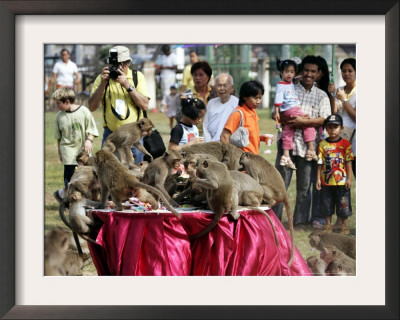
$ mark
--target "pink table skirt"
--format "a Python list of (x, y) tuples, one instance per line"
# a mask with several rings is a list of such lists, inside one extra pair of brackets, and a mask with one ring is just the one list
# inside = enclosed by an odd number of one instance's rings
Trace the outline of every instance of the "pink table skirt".
[(101, 228), (92, 234), (98, 245), (88, 243), (98, 275), (152, 276), (186, 276), (190, 275), (201, 276), (241, 276), (308, 276), (313, 275), (297, 248), (295, 248), (295, 258), (290, 268), (286, 265), (290, 257), (290, 237), (282, 224), (272, 210), (267, 210), (275, 226), (279, 243), (277, 247), (271, 225), (264, 215), (256, 211), (249, 210), (240, 212), (241, 216), (237, 221), (233, 220), (230, 215), (224, 215), (216, 227), (207, 235), (199, 239), (190, 241), (188, 235), (195, 234), (210, 224), (214, 214), (199, 212), (183, 212), (180, 220), (170, 213), (131, 213), (103, 210), (92, 211), (93, 215), (103, 221)]

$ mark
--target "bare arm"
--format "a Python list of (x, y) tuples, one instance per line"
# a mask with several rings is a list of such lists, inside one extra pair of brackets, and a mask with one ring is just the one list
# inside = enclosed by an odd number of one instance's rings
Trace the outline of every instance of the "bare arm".
[[(148, 109), (149, 101), (149, 99), (134, 88), (133, 90), (129, 92), (130, 97), (133, 102), (141, 109), (145, 111), (146, 110)], [(122, 68), (120, 67), (119, 72), (120, 70), (120, 75), (116, 80), (116, 82), (120, 83), (127, 91), (131, 85), (131, 84), (128, 80), (125, 73), (124, 73)]]
[(306, 116), (292, 116), (289, 120), (285, 122), (285, 124), (290, 125), (296, 128), (307, 127), (317, 127), (322, 126), (325, 120), (325, 118), (321, 117), (310, 119), (308, 115), (304, 115)]
[(346, 189), (350, 189), (352, 184), (352, 174), (353, 176), (352, 169), (352, 161), (346, 161), (345, 165), (346, 165), (347, 174), (346, 185)]
[(230, 143), (230, 139), (229, 141), (231, 134), (231, 132), (225, 129), (224, 128), (221, 134), (220, 139), (221, 142)]
[(317, 190), (321, 190), (321, 176), (322, 164), (318, 164), (317, 169), (317, 177), (316, 186)]
[(59, 158), (62, 163), (62, 157), (60, 149), (60, 143), (61, 139), (59, 139), (57, 140), (58, 152)]
[(345, 97), (344, 90), (342, 89), (338, 89), (336, 94), (336, 98), (342, 102), (342, 106), (344, 109), (347, 114), (348, 112), (348, 114), (353, 121), (356, 122), (356, 109), (352, 107), (351, 103), (348, 101), (345, 102), (343, 101)]
[(75, 85), (78, 85), (80, 81), (79, 73), (77, 72), (74, 73), (75, 77)]
[(102, 98), (104, 90), (109, 80), (109, 72), (108, 67), (104, 67), (101, 74), (101, 82), (97, 89), (96, 90), (89, 98), (89, 110), (93, 112), (94, 111), (100, 106), (100, 102)]

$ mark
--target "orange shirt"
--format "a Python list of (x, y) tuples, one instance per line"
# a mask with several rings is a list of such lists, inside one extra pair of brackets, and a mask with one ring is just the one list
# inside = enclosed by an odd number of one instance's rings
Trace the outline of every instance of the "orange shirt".
[(255, 110), (249, 108), (245, 105), (241, 105), (236, 108), (229, 117), (225, 125), (224, 129), (228, 130), (232, 134), (239, 126), (241, 116), (239, 112), (235, 112), (236, 109), (240, 109), (243, 113), (243, 125), (249, 132), (249, 145), (240, 149), (246, 152), (251, 152), (254, 154), (258, 154), (260, 142), (258, 120), (259, 122), (259, 118)]

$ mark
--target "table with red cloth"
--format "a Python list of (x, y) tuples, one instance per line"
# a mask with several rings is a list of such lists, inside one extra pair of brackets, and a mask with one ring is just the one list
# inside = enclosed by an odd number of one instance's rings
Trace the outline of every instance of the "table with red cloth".
[(152, 276), (235, 276), (311, 276), (311, 271), (296, 247), (292, 266), (288, 267), (291, 246), (289, 234), (271, 209), (266, 211), (271, 218), (275, 227), (279, 244), (276, 243), (272, 227), (266, 216), (260, 212), (254, 210), (246, 209), (239, 212), (241, 216), (237, 221), (228, 214), (223, 215), (217, 226), (210, 233), (199, 239), (189, 241), (189, 236), (200, 231), (210, 224), (213, 218), (214, 214), (210, 212), (196, 211), (192, 212), (182, 212), (181, 220), (171, 213), (139, 213), (131, 211), (92, 210), (93, 217), (102, 220), (102, 226), (93, 231), (91, 236), (96, 240), (97, 244), (88, 244), (98, 275)]

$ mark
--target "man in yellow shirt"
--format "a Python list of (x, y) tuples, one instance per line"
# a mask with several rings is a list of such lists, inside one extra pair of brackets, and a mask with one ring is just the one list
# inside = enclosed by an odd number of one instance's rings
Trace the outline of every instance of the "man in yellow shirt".
[(183, 75), (182, 84), (180, 90), (180, 94), (181, 94), (186, 90), (192, 90), (194, 87), (194, 83), (193, 78), (191, 72), (191, 68), (193, 64), (199, 61), (199, 57), (196, 51), (192, 50), (189, 54), (191, 63), (185, 66), (184, 70), (183, 71)]
[[(94, 83), (89, 99), (89, 108), (93, 113), (100, 105), (100, 101), (103, 108), (103, 124), (104, 130), (102, 144), (103, 145), (108, 136), (119, 127), (124, 124), (135, 122), (143, 117), (143, 111), (147, 110), (149, 98), (147, 91), (147, 87), (144, 76), (141, 72), (128, 69), (132, 60), (129, 54), (129, 48), (122, 46), (116, 46), (110, 49), (110, 55), (117, 53), (118, 75), (114, 81), (110, 76), (110, 66), (104, 67), (100, 75), (98, 75)], [(143, 154), (133, 147), (132, 151), (136, 164), (143, 160)], [(134, 77), (136, 72), (137, 85), (135, 85)]]

